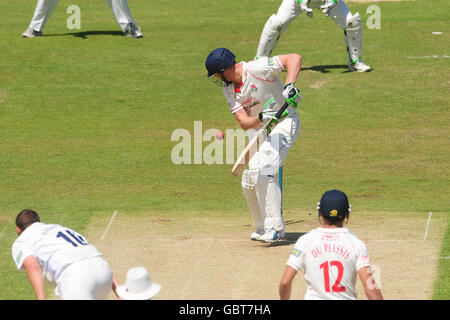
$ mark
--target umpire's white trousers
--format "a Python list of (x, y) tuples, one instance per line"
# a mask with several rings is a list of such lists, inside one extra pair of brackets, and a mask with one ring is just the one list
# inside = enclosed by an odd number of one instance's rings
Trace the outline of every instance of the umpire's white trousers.
[(128, 24), (131, 24), (136, 25), (136, 23), (133, 19), (128, 5), (128, 1), (126, 0), (106, 0), (107, 3), (114, 15), (116, 19), (122, 30), (123, 31), (125, 31)]
[(58, 4), (59, 0), (38, 0), (29, 28), (31, 28), (37, 31), (42, 32), (48, 20)]
[[(59, 0), (38, 0), (34, 13), (33, 17), (29, 26), (31, 28), (37, 31), (42, 32), (48, 20), (58, 4)], [(131, 15), (127, 0), (106, 0), (106, 2), (110, 8), (122, 30), (124, 32), (128, 24), (136, 25), (136, 23), (133, 19)]]
[(55, 292), (61, 300), (106, 300), (112, 288), (112, 281), (113, 275), (109, 265), (102, 257), (96, 257), (76, 262), (64, 269), (57, 279)]

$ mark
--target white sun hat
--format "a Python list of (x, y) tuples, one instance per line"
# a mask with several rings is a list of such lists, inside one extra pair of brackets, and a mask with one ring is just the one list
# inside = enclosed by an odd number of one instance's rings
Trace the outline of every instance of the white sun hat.
[(162, 286), (159, 284), (151, 281), (150, 277), (147, 271), (144, 267), (134, 267), (128, 270), (125, 284), (121, 285), (117, 287), (116, 291), (119, 297), (126, 300), (146, 300), (150, 299), (156, 295), (161, 290)]

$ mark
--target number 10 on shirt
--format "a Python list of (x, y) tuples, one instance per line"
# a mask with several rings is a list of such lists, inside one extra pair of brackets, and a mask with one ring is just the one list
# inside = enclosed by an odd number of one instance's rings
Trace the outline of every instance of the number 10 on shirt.
[(56, 236), (58, 238), (62, 238), (71, 244), (75, 247), (77, 247), (79, 243), (79, 245), (86, 245), (88, 244), (85, 240), (81, 235), (78, 235), (73, 232), (69, 231), (71, 230), (66, 230), (67, 235), (65, 233), (60, 231)]

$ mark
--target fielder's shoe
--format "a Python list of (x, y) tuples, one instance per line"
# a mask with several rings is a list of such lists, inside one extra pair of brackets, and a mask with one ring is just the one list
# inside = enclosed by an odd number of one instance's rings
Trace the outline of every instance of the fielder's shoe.
[(33, 28), (28, 28), (22, 35), (22, 37), (27, 38), (31, 38), (39, 36), (42, 36), (42, 32), (34, 30)]
[(256, 231), (251, 234), (250, 239), (254, 241), (261, 241), (261, 237), (264, 233), (264, 229), (257, 229)]
[(349, 71), (366, 72), (371, 70), (371, 67), (366, 64), (361, 60), (356, 61), (349, 59), (348, 60), (348, 67)]
[(130, 23), (126, 28), (124, 32), (124, 34), (126, 37), (139, 38), (143, 38), (143, 34), (140, 27)]
[(260, 237), (260, 241), (268, 242), (272, 242), (284, 239), (285, 235), (285, 234), (284, 230), (278, 231), (277, 231), (273, 229), (266, 229), (264, 234)]

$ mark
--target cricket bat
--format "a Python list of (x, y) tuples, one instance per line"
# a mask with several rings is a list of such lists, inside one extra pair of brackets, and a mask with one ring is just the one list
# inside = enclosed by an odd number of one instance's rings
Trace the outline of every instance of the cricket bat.
[[(264, 132), (270, 124), (271, 120), (267, 120), (263, 125), (258, 131), (251, 141), (250, 141), (242, 152), (237, 159), (232, 169), (232, 174), (235, 176), (240, 176), (244, 170), (248, 163), (250, 159), (250, 155), (251, 151), (257, 152), (259, 148), (258, 141), (260, 137)], [(288, 108), (289, 104), (285, 103), (278, 111), (275, 116), (276, 119), (279, 119), (285, 110)]]

